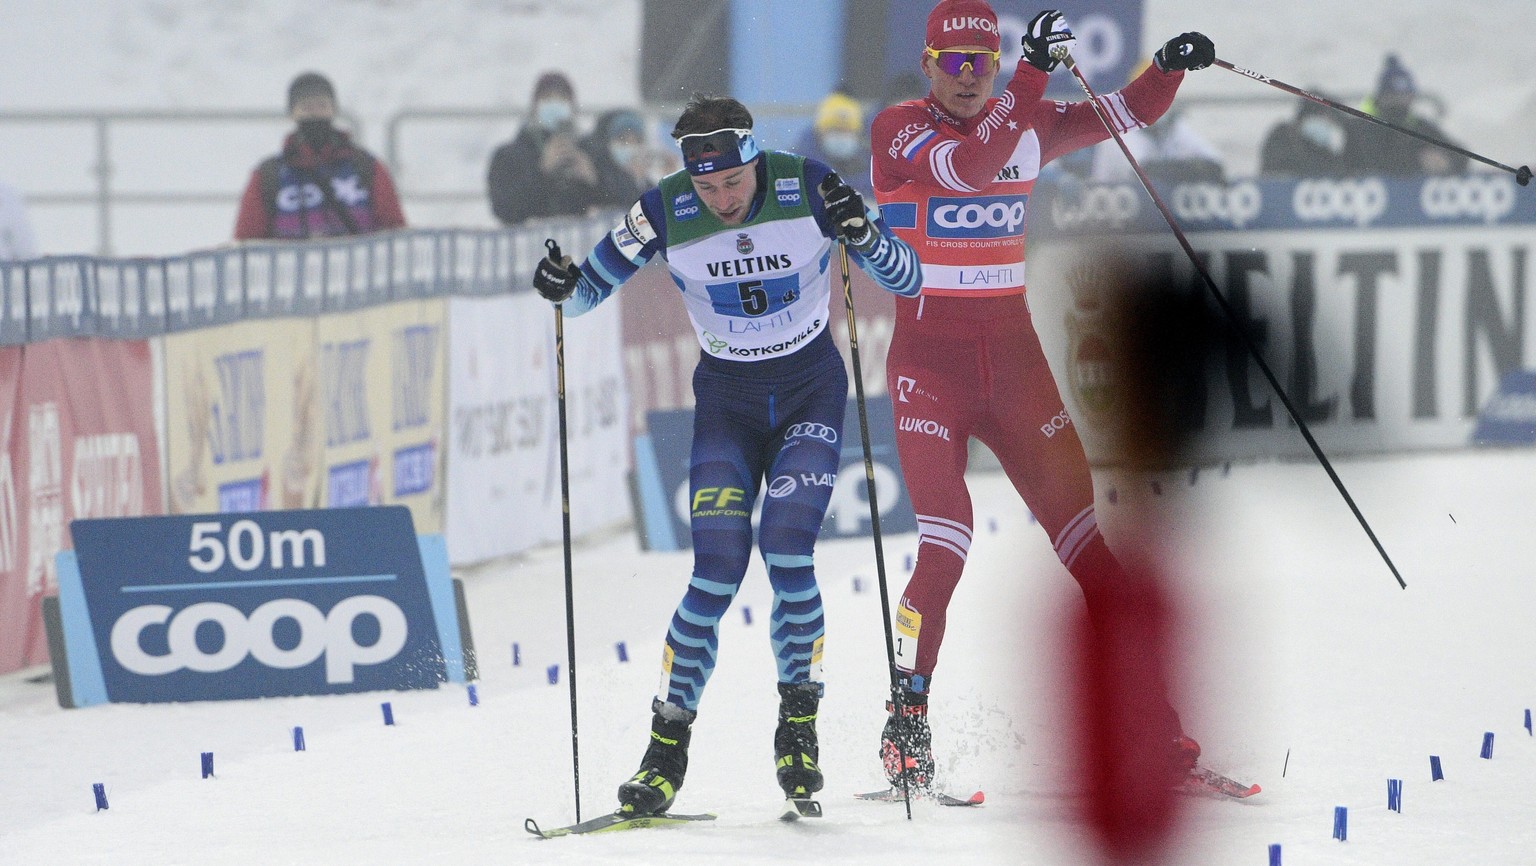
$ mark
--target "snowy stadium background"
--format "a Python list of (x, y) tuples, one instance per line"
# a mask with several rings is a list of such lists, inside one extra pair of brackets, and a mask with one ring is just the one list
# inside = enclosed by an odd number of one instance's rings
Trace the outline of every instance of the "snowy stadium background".
[[(830, 777), (828, 826), (797, 834), (770, 823), (768, 654), (745, 620), (729, 630), (682, 805), (723, 813), (715, 829), (558, 849), (524, 842), (520, 820), (571, 817), (566, 693), (544, 679), (564, 658), (548, 314), (525, 280), (545, 234), (581, 250), (606, 228), (606, 219), (497, 230), (481, 195), (488, 152), (513, 133), (535, 76), (548, 67), (571, 74), (585, 118), (614, 105), (642, 105), (663, 130), (692, 86), (728, 89), (758, 111), (768, 145), (789, 146), (819, 96), (843, 79), (872, 89), (891, 60), (847, 33), (904, 4), (753, 0), (700, 4), (694, 21), (720, 41), (655, 37), (666, 3), (496, 0), (221, 4), (17, 0), (0, 36), (0, 176), (26, 192), (46, 260), (6, 267), (0, 315), (10, 471), (0, 543), (0, 670), (0, 740), (13, 765), (0, 782), (0, 834), (24, 862), (262, 862), (270, 840), (293, 862), (583, 862), (693, 858), (770, 863), (761, 850), (789, 844), (836, 862), (885, 862), (882, 845), (985, 862), (1072, 863), (1075, 830), (1051, 698), (1051, 613), (1073, 589), (1005, 482), (977, 454), (978, 547), (956, 606), (981, 607), (945, 652), (952, 707), (934, 720), (947, 772), (990, 793), (985, 814), (921, 811), (910, 832), (895, 813), (837, 797), (873, 786), (883, 663), (868, 538), (825, 540), (818, 557), (838, 661), (822, 727)], [(1530, 423), (1524, 386), (1498, 401), (1500, 380), (1534, 367), (1527, 283), (1536, 198), (1491, 171), (1456, 180), (1320, 186), (1253, 179), (1259, 137), (1295, 100), (1217, 68), (1189, 76), (1175, 105), (1223, 151), (1233, 183), (1170, 195), (1219, 281), (1246, 285), (1283, 382), (1304, 367), (1313, 427), (1410, 582), (1400, 593), (1316, 468), (1305, 449), (1277, 406), (1242, 425), (1235, 416), (1271, 403), (1257, 377), (1208, 398), (1213, 439), (1190, 472), (1165, 479), (1188, 526), (1189, 595), (1202, 616), (1188, 710), (1212, 766), (1265, 784), (1263, 803), (1192, 807), (1177, 863), (1263, 862), (1268, 844), (1285, 842), (1287, 862), (1528, 862), (1536, 754), (1519, 713), (1533, 704), (1528, 445), (1473, 447), (1480, 413)], [(348, 492), (411, 506), (419, 531), (445, 533), (484, 659), (477, 716), (453, 690), (394, 695), (402, 728), (381, 732), (370, 695), (62, 711), (38, 675), (47, 656), (35, 607), (72, 516), (280, 507), (285, 489), (308, 505)], [(650, 655), (687, 569), (687, 553), (656, 553), (627, 490), (647, 410), (686, 407), (694, 341), (673, 310), (631, 302), (659, 279), (656, 273), (568, 331), (583, 692), (582, 814), (603, 809), (642, 741)], [(1139, 5), (1142, 55), (1179, 30), (1203, 30), (1230, 61), (1353, 100), (1370, 89), (1385, 51), (1399, 51), (1446, 127), (1467, 147), (1516, 165), (1531, 161), (1530, 4), (1485, 0), (1443, 27), (1429, 2), (1289, 3), (1284, 13), (1148, 0)], [(226, 245), (240, 185), (287, 127), (277, 109), (287, 80), (308, 67), (328, 73), (363, 143), (392, 163), (413, 232), (321, 248)], [(1073, 348), (1091, 319), (1072, 269), (1104, 233), (1153, 250), (1168, 239), (1142, 193), (1127, 186), (1033, 208), (1032, 282), (1066, 289), (1031, 296), (1059, 380), (1073, 382)], [(262, 428), (228, 429), (227, 454), (197, 453), (210, 392), (235, 381), (253, 351), (265, 358)], [(867, 390), (880, 396), (889, 306), (860, 282), (860, 331)], [(285, 478), (304, 388), (312, 411), (350, 429), (311, 455), (312, 473)], [(1151, 495), (1113, 468), (1113, 453), (1074, 401), (1106, 495)], [(322, 745), (299, 767), (282, 740), (299, 716)], [(342, 346), (374, 344), (378, 367), (324, 366)], [(1408, 778), (1406, 814), (1381, 815), (1385, 778)], [(916, 537), (887, 536), (894, 590)], [(1427, 784), (1428, 754), (1461, 754), (1446, 783)], [(1355, 815), (1349, 844), (1327, 838), (1334, 805)], [(218, 751), (220, 779), (197, 780), (195, 752)], [(113, 810), (91, 814), (90, 783), (114, 786)], [(1006, 34), (1036, 10), (998, 3)], [(1487, 731), (1499, 731), (1496, 761), (1475, 758)], [(319, 467), (359, 467), (339, 485)], [(760, 578), (738, 605), (765, 604)]]

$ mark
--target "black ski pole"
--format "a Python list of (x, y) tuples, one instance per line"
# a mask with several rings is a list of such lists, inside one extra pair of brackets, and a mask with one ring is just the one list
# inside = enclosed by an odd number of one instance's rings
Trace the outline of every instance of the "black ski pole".
[(1227, 319), (1229, 330), (1237, 335), (1296, 425), (1306, 442), (1401, 587), (1406, 589), (1406, 583), (1345, 486), (1304, 420), (1253, 341), (1239, 324), (1239, 319), (1199, 258), (1171, 211), (1154, 188), (1150, 180), (1099, 103), (1098, 98), (1069, 53), (1062, 52), (1062, 61), (1072, 73), (1089, 98), (1089, 103), (1107, 130), (1121, 149), (1144, 188), (1164, 218), (1208, 290)]
[[(555, 336), (555, 351), (557, 367), (557, 403), (561, 498), (568, 662), (575, 812), (577, 824), (581, 821), (576, 665), (574, 604), (568, 456), (568, 443), (563, 332), (563, 305), (557, 302), (554, 306)], [(557, 262), (563, 257), (558, 244), (552, 239), (546, 239), (546, 245), (551, 259)]]
[[(864, 393), (854, 305), (846, 243), (839, 241), (842, 284), (845, 300), (847, 325), (866, 479), (867, 498), (869, 503), (880, 601), (880, 608), (886, 644), (892, 704), (898, 721), (904, 720), (904, 710), (899, 684), (899, 677), (893, 645), (893, 633), (890, 621), (889, 597), (884, 563), (882, 539), (866, 404)], [(896, 740), (900, 762), (903, 797), (908, 821), (912, 817), (910, 788), (905, 770), (906, 764), (905, 748), (898, 736)]]
[(1213, 63), (1223, 68), (1313, 102), (1345, 113), (1357, 118), (1376, 124), (1501, 170), (1513, 173), (1517, 183), (1523, 186), (1528, 185), (1532, 177), (1532, 171), (1528, 166), (1512, 167), (1458, 146), (1392, 123), (1370, 114), (1286, 83), (1259, 72), (1237, 66), (1218, 57)]

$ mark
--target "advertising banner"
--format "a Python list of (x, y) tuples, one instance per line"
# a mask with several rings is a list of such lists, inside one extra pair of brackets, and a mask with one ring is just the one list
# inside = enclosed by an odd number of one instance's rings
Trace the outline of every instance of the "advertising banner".
[(183, 331), (165, 337), (167, 462), (169, 469), (168, 509), (174, 514), (318, 507), (323, 499), (322, 436), (319, 395), (319, 363), (315, 319), (279, 318)]
[(316, 326), (318, 346), (318, 409), (323, 471), (321, 506), (334, 508), (389, 504), (409, 506), (418, 531), (439, 533), (443, 525), (442, 443), (446, 357), (445, 300), (432, 299), (368, 306), (351, 312), (322, 315)]
[(46, 575), (33, 575), (28, 566), (25, 533), (27, 529), (25, 514), (27, 491), (26, 476), (17, 474), (17, 462), (27, 448), (25, 414), (20, 409), (23, 347), (0, 347), (0, 435), (5, 439), (0, 453), (0, 672), (9, 672), (41, 661), (47, 656), (37, 599), (42, 595)]
[[(1536, 223), (1536, 196), (1520, 190), (1512, 176), (1477, 173), (1468, 175), (1412, 179), (1372, 177), (1238, 180), (1230, 183), (1153, 183), (1184, 232), (1283, 229), (1441, 228), (1528, 225)], [(1062, 236), (1111, 235), (1169, 232), (1165, 220), (1140, 185), (1127, 183), (1038, 187), (1028, 213), (1031, 240)]]
[[(649, 412), (647, 420), (648, 433), (635, 439), (637, 485), (642, 512), (640, 536), (648, 550), (674, 550), (691, 548), (689, 481), (690, 455), (694, 417), (692, 409)], [(872, 535), (872, 528), (857, 403), (848, 400), (841, 440), (841, 462), (820, 537), (842, 538)], [(865, 400), (882, 533), (893, 534), (916, 531), (917, 527), (896, 452), (892, 406), (888, 396)], [(761, 495), (754, 507), (754, 525), (761, 511)]]
[(26, 265), (28, 286), (27, 311), (27, 338), (29, 342), (39, 342), (56, 338), (88, 336), (96, 333), (96, 270), (92, 259), (80, 255), (35, 260)]
[[(579, 534), (629, 521), (632, 516), (627, 484), (631, 454), (627, 427), (628, 397), (623, 367), (621, 330), (624, 299), (612, 298), (597, 309), (575, 319), (564, 320), (569, 476), (573, 533)], [(539, 317), (552, 323), (553, 318), (547, 303)], [(550, 442), (557, 448), (557, 424), (550, 427)]]
[(71, 524), (76, 551), (60, 556), (60, 606), (70, 704), (211, 700), (436, 687), (441, 681), (464, 681), (462, 645), (451, 582), (440, 543), (414, 534), (407, 508), (391, 507), (84, 520)]
[[(495, 298), (451, 300), (447, 526), (451, 561), (462, 564), (507, 555), (562, 538), (553, 310), (547, 302), (530, 291)], [(567, 422), (572, 531), (577, 534), (627, 520), (630, 515), (625, 485), (628, 457), (624, 383), (619, 328), (622, 303), (616, 298), (583, 316), (565, 321)]]
[(164, 262), (158, 259), (101, 259), (95, 261), (95, 300), (92, 305), (96, 315), (96, 333), (103, 337), (126, 338), (146, 338), (163, 334), (167, 330)]
[(166, 323), (169, 330), (178, 331), (237, 322), (245, 317), (243, 267), (243, 249), (231, 248), (214, 251), (202, 251), (164, 260), (165, 277)]
[(1479, 445), (1510, 445), (1527, 446), (1536, 445), (1536, 370), (1521, 369), (1509, 372), (1500, 384), (1498, 391), (1487, 403), (1479, 414), (1473, 434), (1473, 443)]
[[(1511, 370), (1535, 367), (1536, 307), (1526, 302), (1536, 227), (1488, 225), (1476, 231), (1436, 228), (1212, 231), (1188, 235), (1244, 330), (1254, 342), (1327, 453), (1364, 453), (1467, 446), (1478, 414)], [(1036, 326), (1091, 459), (1113, 462), (1119, 455), (1103, 424), (1105, 392), (1095, 386), (1102, 381), (1102, 303), (1106, 293), (1104, 257), (1120, 248), (1147, 273), (1162, 276), (1195, 302), (1203, 302), (1207, 291), (1170, 237), (1141, 236), (1053, 241), (1032, 246), (1030, 303)], [(1211, 376), (1189, 381), (1179, 413), (1200, 437), (1192, 457), (1197, 460), (1306, 455), (1311, 451), (1248, 353), (1233, 339), (1217, 359)]]
[(65, 528), (72, 519), (137, 516), (162, 512), (161, 472), (153, 409), (150, 348), (145, 341), (82, 339), (48, 341), (0, 351), (0, 415), (4, 420), (5, 449), (0, 458), (0, 672), (46, 661), (47, 653), (37, 600), (58, 588), (54, 556), (71, 545)]

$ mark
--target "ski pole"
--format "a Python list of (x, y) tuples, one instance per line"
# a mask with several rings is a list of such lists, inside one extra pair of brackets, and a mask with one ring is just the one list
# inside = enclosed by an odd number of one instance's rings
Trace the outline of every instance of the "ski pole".
[(1068, 52), (1063, 51), (1061, 59), (1087, 94), (1092, 108), (1124, 154), (1140, 182), (1164, 218), (1208, 290), (1227, 319), (1229, 330), (1237, 335), (1290, 416), (1313, 453), (1352, 512), (1401, 587), (1406, 589), (1406, 583), (1313, 435), (1309, 427), (1253, 341), (1239, 323), (1239, 319), (1201, 261), (1169, 208), (1156, 191), (1147, 175), (1098, 101), (1098, 97)]
[[(867, 498), (869, 503), (882, 619), (885, 635), (892, 702), (897, 718), (903, 719), (903, 706), (900, 692), (898, 671), (895, 657), (880, 523), (866, 405), (863, 386), (854, 301), (852, 291), (846, 242), (839, 241), (841, 277), (845, 301), (847, 325), (866, 479)], [(910, 789), (906, 772), (901, 772), (902, 788), (907, 820), (912, 818)], [(898, 736), (897, 743), (899, 760), (904, 771), (906, 764), (905, 749)]]
[[(554, 307), (556, 365), (557, 369), (557, 404), (559, 449), (566, 618), (573, 768), (573, 781), (576, 822), (581, 822), (579, 771), (579, 742), (578, 735), (574, 605), (568, 452), (567, 414), (563, 333), (563, 305), (557, 302)], [(563, 257), (556, 241), (548, 238), (545, 243), (551, 259), (557, 262)]]
[(1345, 113), (1357, 118), (1376, 124), (1501, 170), (1513, 173), (1517, 183), (1523, 186), (1528, 185), (1532, 177), (1532, 170), (1526, 165), (1515, 168), (1458, 146), (1390, 122), (1365, 112), (1283, 82), (1261, 73), (1235, 65), (1218, 57), (1213, 63), (1223, 68), (1313, 102)]

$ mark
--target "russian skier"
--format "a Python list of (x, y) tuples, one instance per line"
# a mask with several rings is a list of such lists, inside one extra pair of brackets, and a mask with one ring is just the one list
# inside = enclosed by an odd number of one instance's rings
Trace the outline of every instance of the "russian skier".
[[(931, 787), (935, 765), (926, 713), (950, 598), (964, 569), (972, 537), (972, 505), (963, 477), (972, 435), (988, 445), (1084, 593), (1095, 627), (1126, 575), (1097, 528), (1089, 464), (1041, 348), (1027, 307), (1025, 269), (1026, 203), (1041, 166), (1062, 155), (1110, 137), (1090, 104), (1043, 100), (1049, 72), (1060, 62), (1051, 49), (1071, 46), (1074, 39), (1060, 11), (1045, 11), (1033, 18), (1022, 41), (1023, 55), (1000, 97), (991, 97), (1001, 54), (996, 14), (984, 0), (941, 0), (928, 17), (921, 69), (932, 85), (928, 97), (887, 107), (872, 122), (873, 184), (880, 211), (893, 232), (913, 246), (922, 262), (923, 287), (919, 296), (897, 298), (895, 330), (887, 361), (888, 384), (896, 414), (899, 459), (920, 529), (917, 564), (897, 606), (893, 626), (900, 692), (889, 705), (880, 754), (893, 786)], [(1187, 32), (1165, 43), (1142, 75), (1100, 101), (1120, 132), (1148, 125), (1167, 111), (1186, 71), (1210, 66), (1216, 54), (1209, 38)], [(1163, 698), (1153, 728), (1166, 740), (1171, 784), (1194, 768), (1200, 748), (1183, 733), (1176, 711)]]

